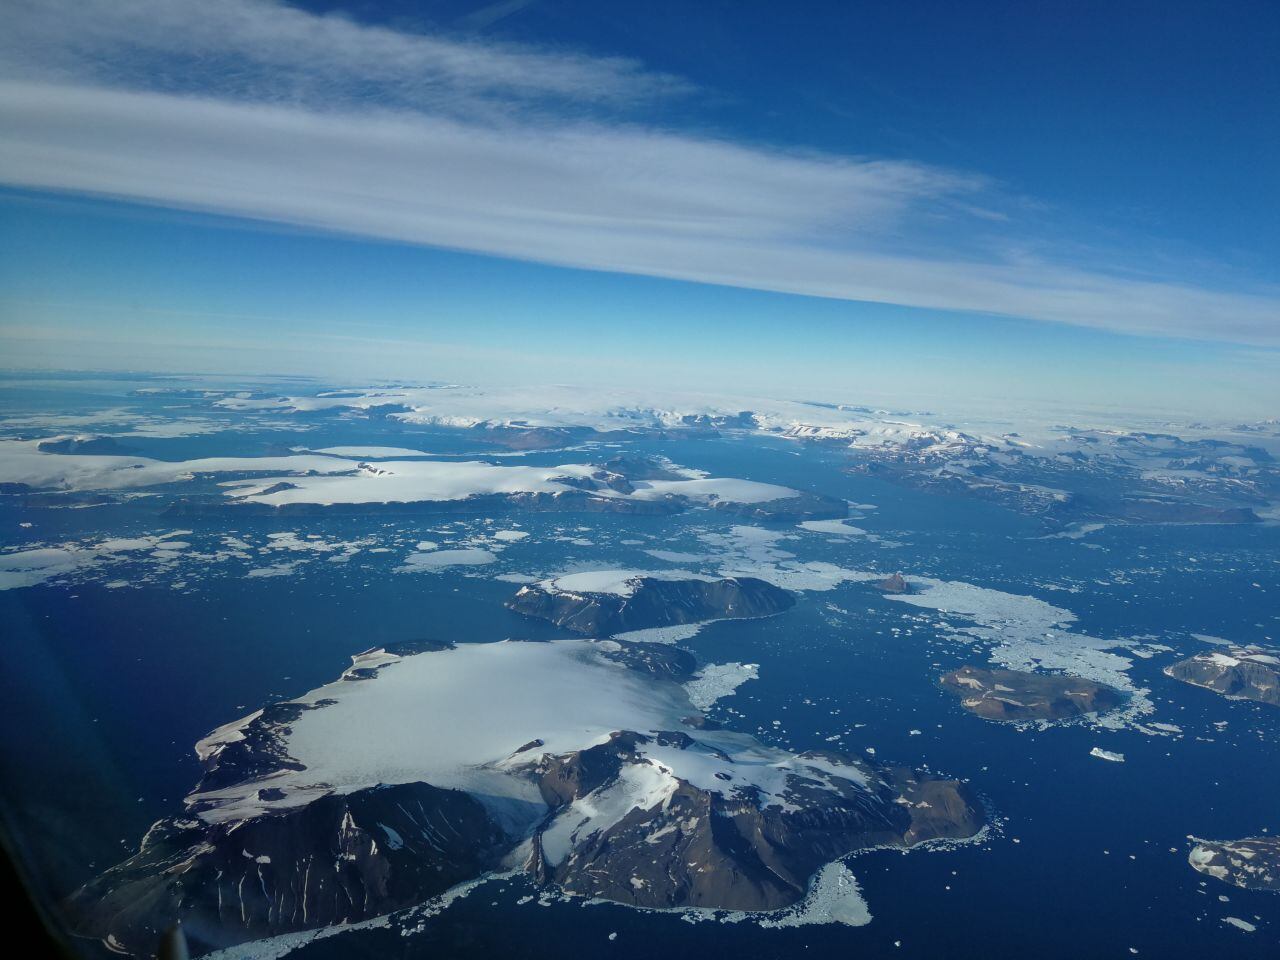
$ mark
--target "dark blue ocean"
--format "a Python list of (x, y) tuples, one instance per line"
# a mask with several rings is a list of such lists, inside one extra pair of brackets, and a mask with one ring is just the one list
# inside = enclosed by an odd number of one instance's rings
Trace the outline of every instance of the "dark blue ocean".
[[(999, 825), (986, 842), (952, 851), (872, 852), (849, 861), (874, 918), (866, 927), (815, 926), (778, 930), (643, 913), (612, 905), (516, 903), (534, 891), (520, 880), (491, 880), (407, 937), (395, 929), (359, 931), (318, 941), (291, 954), (301, 960), (346, 957), (797, 957), (1104, 958), (1280, 957), (1280, 898), (1203, 878), (1187, 865), (1188, 835), (1222, 839), (1280, 831), (1280, 709), (1226, 699), (1162, 676), (1161, 667), (1204, 648), (1192, 633), (1260, 643), (1280, 634), (1280, 527), (1107, 527), (1080, 540), (1044, 539), (1040, 524), (992, 505), (925, 495), (843, 471), (843, 453), (785, 442), (713, 438), (633, 442), (626, 446), (720, 475), (775, 482), (876, 506), (851, 522), (892, 543), (809, 534), (777, 545), (807, 560), (963, 581), (1040, 598), (1077, 614), (1077, 631), (1104, 638), (1146, 635), (1176, 651), (1136, 661), (1129, 676), (1152, 691), (1157, 719), (1182, 728), (1176, 738), (1068, 727), (1026, 732), (967, 715), (934, 682), (942, 672), (966, 662), (985, 663), (985, 646), (940, 634), (918, 612), (855, 583), (803, 595), (795, 609), (770, 620), (714, 623), (687, 644), (703, 662), (758, 662), (761, 674), (715, 708), (726, 724), (795, 750), (834, 746), (972, 779)], [(200, 773), (190, 747), (202, 734), (271, 700), (294, 697), (337, 676), (354, 653), (387, 642), (427, 637), (469, 642), (562, 635), (501, 607), (516, 585), (493, 579), (498, 572), (541, 573), (580, 566), (661, 568), (645, 549), (706, 550), (702, 537), (736, 522), (706, 510), (665, 518), (533, 514), (514, 518), (531, 535), (489, 566), (420, 574), (391, 573), (405, 551), (355, 554), (348, 563), (309, 563), (295, 575), (251, 578), (235, 562), (158, 578), (127, 562), (98, 579), (0, 591), (6, 675), (0, 706), (0, 775), (6, 819), (44, 896), (54, 900), (132, 851), (151, 821), (174, 813)], [(379, 444), (474, 456), (477, 445), (460, 436), (380, 422), (336, 424), (318, 419), (306, 436), (287, 430), (128, 440), (137, 453), (164, 459), (264, 453), (275, 446)], [(196, 545), (226, 533), (226, 518), (167, 518), (162, 497), (75, 509), (0, 507), (6, 546), (180, 530)], [(340, 541), (369, 537), (439, 540), (441, 527), (464, 518), (235, 518), (238, 537), (288, 532)], [(521, 463), (580, 462), (597, 452), (558, 452), (523, 456)], [(1107, 763), (1088, 755), (1094, 745), (1125, 754), (1126, 763)], [(90, 407), (115, 398), (109, 384), (99, 397), (83, 390), (75, 400)], [(1228, 915), (1258, 924), (1252, 935), (1221, 922)], [(142, 586), (108, 589), (105, 581), (136, 576)], [(44, 394), (33, 405), (71, 404), (68, 396)]]

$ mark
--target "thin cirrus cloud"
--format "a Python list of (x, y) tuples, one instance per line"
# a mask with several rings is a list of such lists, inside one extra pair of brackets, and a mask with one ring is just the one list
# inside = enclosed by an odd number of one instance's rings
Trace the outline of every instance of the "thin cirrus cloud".
[(645, 70), (635, 62), (414, 34), (310, 13), (266, 0), (81, 0), (46, 0), (12, 4), (0, 55), (0, 180), (14, 186), (92, 194), (552, 264), (833, 298), (1012, 316), (1145, 335), (1214, 339), (1258, 346), (1280, 346), (1280, 299), (1268, 294), (1216, 290), (995, 253), (970, 238), (991, 235), (1000, 193), (982, 178), (911, 163), (774, 150), (642, 125), (645, 109), (657, 100), (695, 96), (689, 82)]
[(271, 0), (13, 0), (6, 14), (6, 33), (0, 37), (0, 59), (7, 74), (48, 79), (68, 78), (180, 92), (202, 92), (297, 103), (376, 102), (460, 113), (501, 111), (544, 99), (580, 107), (633, 105), (690, 89), (683, 79), (647, 71), (636, 60), (544, 52), (508, 45), (468, 43), (360, 24), (339, 15), (317, 15)]

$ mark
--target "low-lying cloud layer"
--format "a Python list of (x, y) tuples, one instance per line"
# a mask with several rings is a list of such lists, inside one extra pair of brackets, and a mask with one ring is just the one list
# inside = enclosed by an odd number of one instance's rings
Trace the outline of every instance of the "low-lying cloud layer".
[(0, 182), (20, 187), (85, 193), (552, 264), (852, 300), (1008, 315), (1140, 334), (1216, 339), (1265, 346), (1280, 346), (1280, 298), (1268, 293), (1227, 292), (1002, 254), (988, 242), (994, 223), (982, 211), (1012, 205), (982, 178), (912, 163), (775, 150), (643, 125), (644, 110), (657, 99), (694, 96), (694, 85), (629, 61), (414, 34), (311, 14), (268, 0), (234, 0), (213, 4), (182, 0), (46, 0), (11, 4), (0, 61)]

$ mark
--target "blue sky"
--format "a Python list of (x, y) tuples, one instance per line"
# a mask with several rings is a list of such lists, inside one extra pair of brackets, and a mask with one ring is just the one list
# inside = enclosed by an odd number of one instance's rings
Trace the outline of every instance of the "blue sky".
[(550, 2), (286, 5), (258, 0), (9, 1), (11, 30), (0, 41), (0, 330), (13, 365), (310, 373), (333, 376), (708, 387), (830, 399), (918, 398), (922, 404), (995, 397), (1178, 409), (1207, 416), (1274, 416), (1280, 403), (1280, 120), (1280, 9), (1268, 3), (818, 4), (656, 3), (638, 5)]

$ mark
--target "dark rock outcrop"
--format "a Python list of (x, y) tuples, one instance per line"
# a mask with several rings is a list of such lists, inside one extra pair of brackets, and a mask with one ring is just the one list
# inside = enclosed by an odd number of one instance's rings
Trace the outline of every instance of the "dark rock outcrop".
[(410, 783), (324, 797), (276, 815), (216, 824), (181, 817), (158, 821), (147, 833), (137, 854), (109, 870), (76, 892), (66, 905), (74, 934), (108, 940), (111, 947), (144, 957), (152, 956), (164, 928), (180, 920), (196, 952), (287, 932), (362, 920), (412, 905), (494, 867), (511, 842), (479, 802), (466, 793)]
[(103, 436), (76, 436), (53, 438), (39, 442), (37, 448), (39, 452), (51, 454), (108, 455), (121, 455), (129, 453), (129, 448), (121, 444), (115, 438)]
[(1113, 514), (1109, 517), (1100, 511), (1100, 519), (1114, 519), (1137, 523), (1220, 524), (1242, 524), (1257, 523), (1261, 520), (1252, 508), (1243, 506), (1220, 506), (1191, 502), (1145, 498), (1123, 500), (1112, 506)]
[(964, 781), (935, 777), (904, 767), (889, 767), (886, 772), (910, 814), (910, 823), (902, 838), (906, 846), (936, 840), (957, 840), (972, 837), (983, 828), (985, 820), (983, 807), (975, 791)]
[(720, 499), (711, 504), (717, 511), (750, 520), (796, 522), (808, 520), (831, 519), (842, 519), (848, 517), (848, 504), (843, 500), (812, 493), (800, 493), (795, 496), (760, 502), (746, 503)]
[(482, 435), (483, 439), (511, 450), (544, 450), (564, 447), (581, 441), (592, 435), (594, 431), (584, 428), (535, 427), (512, 425), (486, 425), (474, 429)]
[(682, 682), (692, 679), (697, 669), (697, 659), (689, 652), (673, 645), (629, 642), (618, 646), (617, 650), (603, 649), (600, 655), (605, 659), (622, 664), (633, 670), (659, 679)]
[[(121, 502), (118, 498), (108, 494), (88, 491), (42, 492), (31, 491), (24, 496), (22, 502), (23, 506), (33, 508), (72, 509), (111, 505)], [(24, 484), (12, 484), (0, 492), (23, 494), (23, 490), (14, 488), (32, 489)]]
[(602, 465), (606, 470), (623, 475), (632, 480), (677, 480), (688, 479), (685, 475), (677, 472), (658, 460), (641, 456), (618, 455), (609, 459)]
[(1041, 720), (1066, 720), (1093, 713), (1100, 713), (1120, 706), (1124, 701), (1122, 693), (1110, 687), (1077, 677), (1004, 670), (988, 670), (970, 666), (965, 666), (942, 677), (940, 683), (943, 688), (960, 697), (962, 706), (968, 711), (986, 719), (1010, 722)]
[[(789, 777), (788, 804), (762, 803), (749, 790), (725, 794), (678, 779), (669, 795), (647, 807), (638, 806), (607, 828), (590, 833), (566, 850), (546, 851), (545, 837), (559, 816), (572, 816), (572, 801), (611, 790), (630, 765), (643, 762), (643, 749), (650, 741), (683, 750), (707, 747), (683, 734), (659, 734), (652, 738), (625, 732), (603, 745), (545, 762), (539, 769), (544, 796), (555, 809), (540, 832), (528, 868), (536, 878), (576, 894), (649, 908), (697, 907), (751, 911), (775, 910), (795, 903), (805, 895), (809, 878), (823, 865), (870, 846), (909, 846), (929, 839), (970, 837), (983, 827), (982, 807), (967, 784), (928, 777), (904, 769), (891, 771), (868, 787), (837, 775), (821, 783), (802, 773)], [(838, 754), (804, 754), (800, 756), (856, 769), (860, 761)], [(726, 768), (732, 768), (732, 757), (722, 755)]]
[(716, 619), (763, 617), (782, 612), (794, 605), (794, 598), (789, 592), (762, 580), (747, 577), (716, 580), (667, 580), (640, 575), (631, 594), (569, 592), (555, 588), (554, 582), (524, 586), (505, 605), (523, 615), (545, 620), (581, 635), (602, 636), (634, 630), (693, 623)]

